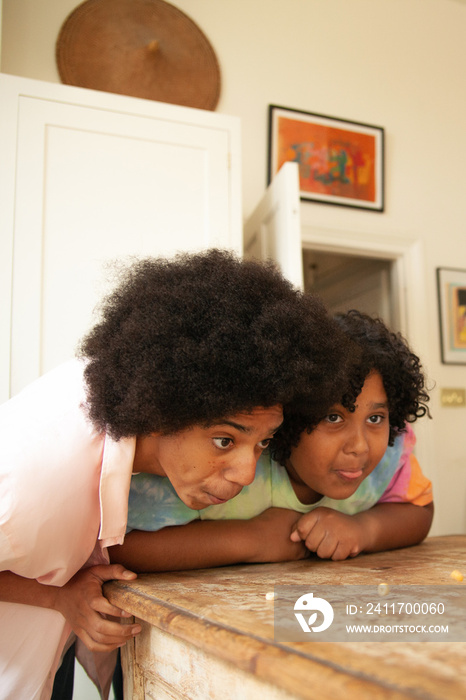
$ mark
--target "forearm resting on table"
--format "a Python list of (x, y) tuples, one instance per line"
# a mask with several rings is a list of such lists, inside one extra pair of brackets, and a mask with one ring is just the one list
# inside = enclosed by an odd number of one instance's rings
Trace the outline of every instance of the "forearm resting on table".
[(171, 571), (198, 568), (206, 568), (243, 563), (295, 560), (306, 557), (306, 550), (303, 544), (291, 542), (289, 538), (292, 526), (300, 515), (284, 509), (273, 508), (250, 520), (241, 520), (193, 521), (185, 525), (166, 527), (155, 532), (133, 531), (127, 535), (123, 544), (109, 548), (111, 562), (119, 563), (137, 572)]
[(57, 587), (42, 584), (34, 579), (25, 578), (17, 575), (9, 571), (4, 571), (0, 573), (0, 600), (3, 602), (18, 603), (51, 609), (55, 608), (57, 592)]
[(370, 552), (375, 552), (403, 547), (418, 544), (427, 536), (432, 522), (434, 509), (433, 503), (423, 506), (419, 506), (409, 503), (381, 503), (368, 510), (353, 516), (362, 525), (367, 536), (367, 542), (361, 551)]
[(254, 557), (256, 548), (248, 530), (248, 521), (232, 520), (206, 521), (196, 520), (186, 525), (166, 527), (156, 532), (132, 531), (126, 536), (123, 544), (109, 548), (111, 562), (119, 563), (137, 572), (151, 572), (213, 567), (251, 561)]

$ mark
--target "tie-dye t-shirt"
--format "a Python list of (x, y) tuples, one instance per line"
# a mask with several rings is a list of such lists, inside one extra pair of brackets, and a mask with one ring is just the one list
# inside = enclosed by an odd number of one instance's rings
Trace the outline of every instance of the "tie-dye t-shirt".
[(353, 495), (346, 499), (336, 500), (325, 497), (310, 505), (301, 503), (296, 496), (285, 468), (274, 461), (265, 453), (259, 458), (254, 482), (244, 488), (239, 495), (224, 504), (208, 507), (200, 511), (193, 510), (186, 506), (177, 495), (168, 478), (144, 473), (132, 475), (129, 499), (128, 531), (133, 529), (149, 531), (155, 531), (167, 526), (182, 525), (194, 520), (241, 519), (250, 519), (272, 506), (290, 509), (304, 514), (318, 507), (325, 506), (350, 515), (366, 510), (380, 502), (408, 502), (421, 506), (432, 502), (432, 484), (424, 475), (412, 451), (415, 443), (415, 437), (411, 427), (407, 426), (406, 431), (397, 437), (393, 446), (388, 447), (382, 459), (373, 471), (360, 485)]

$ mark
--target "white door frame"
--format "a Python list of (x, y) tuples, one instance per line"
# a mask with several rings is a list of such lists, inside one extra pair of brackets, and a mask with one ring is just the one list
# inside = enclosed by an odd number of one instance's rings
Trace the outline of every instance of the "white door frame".
[[(396, 327), (409, 338), (416, 350), (421, 354), (421, 347), (425, 341), (425, 334), (420, 334), (420, 329), (425, 328), (421, 318), (424, 313), (425, 305), (418, 303), (424, 298), (423, 293), (424, 284), (422, 258), (422, 243), (417, 239), (392, 235), (377, 235), (358, 232), (352, 232), (301, 225), (302, 248), (319, 251), (360, 256), (392, 261), (392, 283), (395, 305)], [(409, 286), (406, 279), (410, 280)]]
[[(392, 284), (394, 295), (396, 326), (409, 341), (415, 352), (419, 355), (426, 371), (430, 365), (427, 328), (427, 317), (423, 255), (422, 241), (411, 237), (388, 234), (379, 234), (322, 228), (307, 225), (301, 222), (302, 248), (331, 253), (348, 254), (392, 261)], [(416, 447), (416, 453), (424, 473), (434, 482), (436, 477), (434, 460), (432, 423), (427, 417), (415, 423), (415, 430), (418, 440)], [(436, 534), (433, 527), (430, 534)]]

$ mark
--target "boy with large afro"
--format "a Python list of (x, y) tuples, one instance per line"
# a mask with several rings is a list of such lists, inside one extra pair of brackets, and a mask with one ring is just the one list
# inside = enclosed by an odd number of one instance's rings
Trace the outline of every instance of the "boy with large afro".
[[(242, 261), (230, 253), (212, 250), (200, 254), (137, 261), (122, 270), (119, 284), (102, 304), (100, 319), (81, 344), (78, 357), (44, 375), (0, 408), (1, 453), (0, 462), (0, 674), (3, 693), (9, 697), (48, 698), (62, 654), (74, 637), (92, 652), (110, 652), (141, 631), (139, 625), (120, 623), (126, 614), (109, 603), (102, 593), (102, 582), (111, 579), (131, 579), (136, 575), (117, 564), (109, 565), (107, 546), (121, 543), (125, 537), (130, 480), (133, 472), (148, 472), (167, 478), (186, 507), (198, 509), (228, 501), (253, 480), (257, 460), (288, 413), (304, 412), (309, 425), (339, 399), (353, 354), (350, 344), (318, 300), (293, 288), (273, 265)], [(87, 662), (89, 674), (107, 693), (114, 662), (101, 654)]]

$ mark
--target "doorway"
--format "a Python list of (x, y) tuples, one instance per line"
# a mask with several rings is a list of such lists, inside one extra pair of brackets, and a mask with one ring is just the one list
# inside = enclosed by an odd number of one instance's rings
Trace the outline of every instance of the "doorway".
[(399, 316), (395, 306), (392, 284), (393, 270), (393, 261), (346, 253), (339, 253), (309, 249), (302, 249), (304, 287), (305, 291), (318, 294), (323, 300), (332, 315), (338, 312), (345, 312), (351, 309), (357, 309), (370, 315), (381, 317), (389, 327), (398, 330), (396, 320)]

